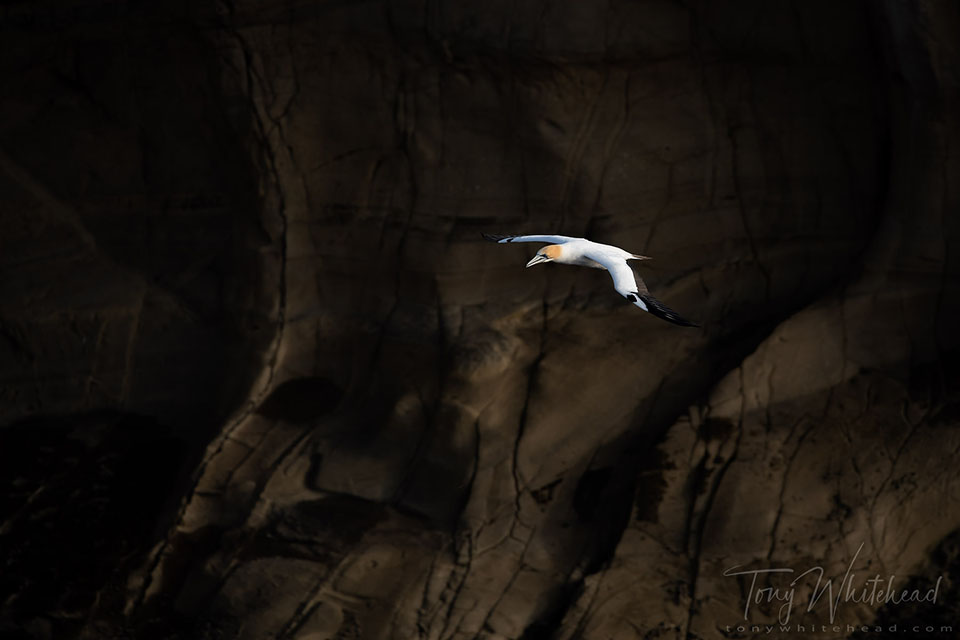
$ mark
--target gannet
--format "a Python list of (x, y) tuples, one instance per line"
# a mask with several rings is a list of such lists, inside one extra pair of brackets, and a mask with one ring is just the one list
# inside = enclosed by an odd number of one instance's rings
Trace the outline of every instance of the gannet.
[(630, 253), (618, 247), (594, 242), (583, 238), (554, 235), (528, 235), (508, 236), (483, 233), (483, 238), (497, 243), (528, 242), (551, 243), (538, 250), (537, 254), (526, 264), (528, 268), (540, 263), (549, 262), (605, 269), (611, 274), (615, 290), (634, 305), (662, 319), (681, 326), (697, 327), (700, 326), (683, 318), (651, 295), (641, 277), (635, 273), (627, 261), (632, 260), (646, 260), (650, 257)]

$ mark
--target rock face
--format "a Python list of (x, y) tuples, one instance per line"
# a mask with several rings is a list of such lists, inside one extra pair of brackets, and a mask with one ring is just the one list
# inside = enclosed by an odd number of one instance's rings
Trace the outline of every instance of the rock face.
[[(742, 637), (736, 626), (766, 623), (841, 625), (849, 637), (861, 626), (956, 621), (954, 583), (941, 582), (936, 603), (808, 605), (817, 580), (797, 581), (793, 608), (754, 589), (789, 587), (782, 574), (726, 576), (744, 570), (823, 567), (824, 577), (896, 575), (895, 586), (925, 591), (956, 571), (960, 492), (956, 254), (960, 128), (957, 69), (960, 14), (951, 2), (709, 2), (335, 3), (241, 0), (220, 5), (149, 6), (110, 2), (5, 8), (0, 130), (2, 455), (9, 487), (0, 525), (0, 626), (23, 637), (388, 639)], [(523, 270), (536, 245), (499, 246), (481, 241), (482, 231), (580, 234), (652, 256), (646, 280), (656, 296), (704, 327), (679, 329), (623, 303), (603, 272), (550, 265)]]

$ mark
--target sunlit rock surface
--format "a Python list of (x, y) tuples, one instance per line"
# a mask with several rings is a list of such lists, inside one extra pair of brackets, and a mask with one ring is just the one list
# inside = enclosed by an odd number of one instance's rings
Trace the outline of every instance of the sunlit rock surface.
[[(958, 160), (957, 11), (950, 3), (853, 2), (617, 3), (297, 3), (260, 1), (158, 8), (129, 4), (20, 6), (6, 14), (0, 125), (2, 453), (9, 487), (0, 528), (2, 629), (28, 637), (388, 639), (715, 637), (742, 623), (749, 579), (724, 576), (729, 567), (806, 569), (818, 565), (838, 581), (855, 555), (858, 575), (895, 574), (902, 585), (926, 585), (957, 569), (958, 481), (956, 225)], [(480, 232), (584, 235), (656, 258), (644, 266), (652, 293), (704, 328), (677, 328), (625, 304), (602, 271), (550, 265), (523, 270), (536, 245), (499, 246), (482, 241)], [(835, 619), (845, 625), (952, 619), (946, 594), (935, 608), (844, 604)], [(792, 622), (832, 624), (826, 605), (806, 611), (810, 583), (802, 584)], [(749, 622), (777, 621), (780, 602), (753, 606)]]

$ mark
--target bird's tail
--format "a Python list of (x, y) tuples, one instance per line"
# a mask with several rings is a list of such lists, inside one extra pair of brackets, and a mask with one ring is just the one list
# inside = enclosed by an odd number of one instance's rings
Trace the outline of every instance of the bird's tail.
[(650, 313), (664, 320), (681, 326), (694, 327), (699, 327), (700, 325), (685, 319), (651, 295), (642, 293), (638, 295), (639, 301), (643, 303), (643, 308)]
[(649, 260), (652, 259), (651, 257), (642, 255), (635, 254), (631, 254), (631, 257), (627, 259), (645, 260)]

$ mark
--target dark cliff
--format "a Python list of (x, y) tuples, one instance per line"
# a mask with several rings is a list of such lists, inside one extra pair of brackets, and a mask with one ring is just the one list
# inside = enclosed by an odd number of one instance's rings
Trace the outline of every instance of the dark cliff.
[[(835, 620), (845, 625), (953, 621), (960, 521), (957, 252), (960, 161), (960, 10), (949, 1), (337, 2), (144, 3), (103, 1), (6, 3), (0, 9), (0, 473), (7, 488), (0, 517), (0, 632), (23, 638), (672, 638), (738, 636), (750, 580), (723, 576), (730, 567), (813, 567), (841, 577), (854, 556), (859, 575), (896, 574), (903, 587), (926, 588), (944, 574), (940, 599), (928, 606), (845, 606)], [(624, 303), (601, 271), (551, 265), (522, 269), (538, 245), (500, 246), (482, 241), (481, 232), (581, 235), (655, 257), (642, 266), (652, 293), (704, 327), (677, 328)], [(806, 613), (798, 603), (792, 622), (832, 623), (826, 605)], [(781, 602), (755, 602), (750, 621), (776, 621)]]

